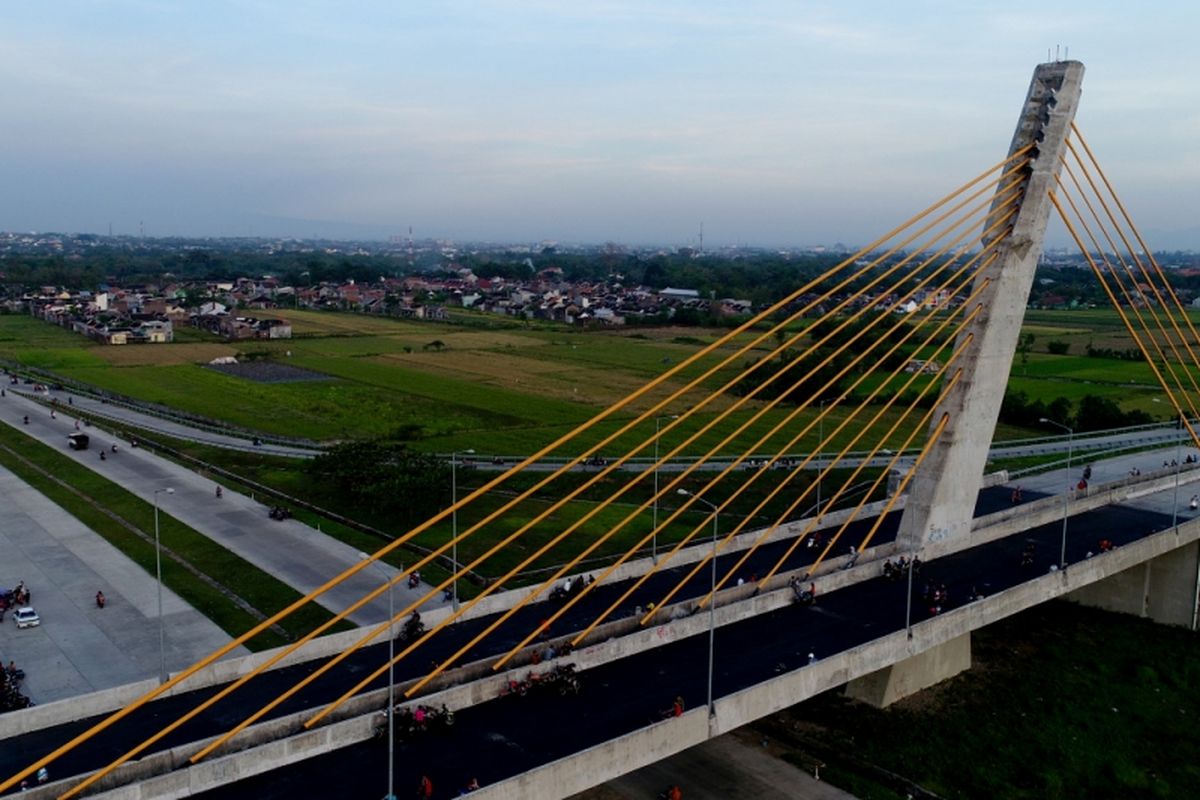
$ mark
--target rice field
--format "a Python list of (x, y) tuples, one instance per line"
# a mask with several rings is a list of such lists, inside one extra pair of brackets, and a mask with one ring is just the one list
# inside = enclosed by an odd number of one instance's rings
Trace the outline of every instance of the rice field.
[[(686, 359), (725, 331), (676, 328), (592, 332), (546, 324), (524, 326), (505, 319), (495, 330), (475, 327), (332, 312), (282, 310), (272, 313), (290, 320), (296, 337), (290, 340), (225, 342), (189, 329), (172, 345), (107, 347), (30, 317), (0, 314), (0, 359), (41, 368), (114, 392), (269, 433), (325, 440), (398, 435), (423, 448), (440, 451), (468, 447), (508, 455), (526, 454), (566, 433)], [(1087, 393), (1111, 397), (1126, 409), (1139, 408), (1165, 419), (1172, 413), (1148, 363), (1085, 357), (1086, 345), (1123, 349), (1134, 346), (1115, 311), (1094, 309), (1062, 312), (1029, 311), (1025, 331), (1036, 337), (1028, 357), (1015, 359), (1010, 385), (1046, 402), (1060, 396), (1076, 401)], [(697, 393), (719, 387), (752, 358), (762, 358), (776, 343), (771, 338), (707, 376), (701, 371), (734, 353), (732, 345), (674, 377), (583, 435), (577, 447), (601, 441), (652, 404), (698, 380)], [(226, 355), (267, 359), (326, 375), (328, 380), (302, 383), (261, 383), (205, 368), (207, 361)], [(738, 405), (734, 419), (747, 419), (762, 403), (724, 396), (706, 406), (688, 426), (698, 429), (705, 421)], [(619, 437), (613, 446), (645, 437), (647, 422)], [(1046, 353), (1047, 342), (1068, 341), (1071, 350), (1063, 357)], [(754, 442), (755, 433), (735, 434), (729, 447)], [(713, 443), (720, 437), (705, 432), (698, 442)], [(777, 408), (766, 419), (779, 420), (786, 411)], [(670, 408), (684, 408), (685, 399)]]

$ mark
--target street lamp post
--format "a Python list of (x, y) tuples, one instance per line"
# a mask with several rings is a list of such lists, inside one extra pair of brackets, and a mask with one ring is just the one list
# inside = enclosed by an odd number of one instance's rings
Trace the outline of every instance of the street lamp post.
[[(816, 509), (818, 525), (821, 517), (821, 502), (822, 482), (823, 470), (818, 462), (818, 472), (816, 498)], [(819, 401), (819, 410), (818, 423), (819, 427), (818, 448), (818, 457), (823, 446), (824, 439), (823, 434), (823, 413), (827, 400), (823, 399)]]
[(167, 487), (153, 490), (155, 548), (156, 564), (157, 598), (157, 610), (159, 634), (160, 664), (159, 678), (161, 683), (166, 683), (168, 678), (165, 655), (165, 634), (163, 610), (160, 530), (158, 497), (159, 493), (173, 494), (175, 489)]
[(662, 419), (677, 420), (679, 415), (664, 415), (656, 417), (655, 423), (656, 431), (654, 446), (654, 475), (652, 517), (652, 562), (657, 564), (657, 543), (659, 479), (659, 437)]
[(709, 606), (710, 610), (709, 619), (709, 642), (707, 688), (707, 703), (710, 722), (715, 715), (715, 708), (713, 694), (714, 656), (715, 624), (715, 588), (717, 569), (718, 509), (716, 505), (705, 499), (685, 489), (679, 488), (676, 493), (685, 496), (689, 496), (707, 506), (712, 512), (713, 524), (711, 566), (711, 580)]
[(1182, 414), (1177, 418), (1177, 430), (1175, 454), (1175, 477), (1173, 493), (1172, 514), (1173, 521), (1172, 526), (1178, 533), (1178, 493), (1180, 481), (1182, 432), (1184, 425), (1184, 418)]
[(457, 511), (456, 507), (457, 499), (457, 484), (456, 480), (457, 460), (459, 455), (471, 455), (475, 453), (475, 449), (467, 449), (460, 451), (454, 451), (451, 455), (452, 479), (452, 564), (453, 568), (452, 583), (452, 606), (454, 611), (458, 611), (459, 603), (457, 591), (458, 564), (457, 553)]
[[(376, 562), (388, 583), (388, 603), (389, 607), (388, 630), (388, 690), (387, 713), (388, 764), (387, 793), (385, 800), (396, 800), (394, 792), (394, 716), (395, 710), (394, 685), (394, 655), (395, 641), (393, 633), (394, 615), (394, 595), (393, 591), (394, 581), (385, 571), (381, 562)], [(359, 559), (366, 560), (371, 557), (364, 552), (358, 552)]]
[(1066, 549), (1068, 520), (1069, 516), (1068, 511), (1072, 481), (1070, 469), (1073, 439), (1073, 429), (1065, 424), (1043, 417), (1039, 421), (1043, 423), (1050, 424), (1067, 431), (1068, 439), (1068, 450), (1065, 468), (1067, 478), (1063, 504), (1063, 519), (1059, 569), (1066, 569), (1065, 553)]

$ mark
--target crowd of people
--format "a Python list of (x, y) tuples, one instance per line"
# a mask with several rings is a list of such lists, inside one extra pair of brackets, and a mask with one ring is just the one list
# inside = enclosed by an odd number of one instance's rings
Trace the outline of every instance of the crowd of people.
[[(408, 741), (428, 732), (435, 732), (448, 729), (454, 725), (455, 713), (444, 704), (439, 707), (419, 705), (414, 708), (397, 706), (395, 710), (394, 727), (394, 736), (401, 741)], [(387, 732), (387, 713), (385, 709), (378, 714), (380, 718), (375, 730), (375, 737), (385, 739)]]
[(910, 560), (902, 555), (897, 558), (895, 562), (890, 559), (885, 559), (883, 566), (883, 575), (885, 579), (892, 580), (899, 580), (905, 576), (910, 568), (915, 578), (920, 574), (922, 563), (919, 557), (914, 557)]
[(928, 580), (923, 584), (922, 595), (922, 600), (927, 606), (931, 616), (935, 616), (941, 613), (947, 605), (949, 601), (949, 595), (947, 587), (945, 583), (936, 583)]
[(559, 664), (549, 670), (542, 672), (530, 671), (524, 679), (509, 679), (501, 689), (500, 696), (516, 695), (523, 696), (534, 690), (547, 690), (563, 696), (571, 694), (578, 694), (581, 689), (581, 682), (574, 663)]

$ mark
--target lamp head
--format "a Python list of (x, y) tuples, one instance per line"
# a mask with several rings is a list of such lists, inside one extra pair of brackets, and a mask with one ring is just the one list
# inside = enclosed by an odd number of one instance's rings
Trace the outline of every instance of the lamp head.
[(682, 488), (676, 490), (676, 494), (683, 496), (691, 496), (692, 492)]

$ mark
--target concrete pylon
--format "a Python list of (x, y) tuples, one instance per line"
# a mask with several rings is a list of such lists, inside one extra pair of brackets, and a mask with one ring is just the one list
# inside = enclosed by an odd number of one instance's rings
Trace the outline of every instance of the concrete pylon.
[(992, 215), (1000, 214), (999, 195), (1018, 182), (1024, 185), (1010, 235), (998, 246), (998, 258), (978, 277), (975, 289), (985, 280), (990, 282), (980, 296), (981, 312), (960, 337), (975, 336), (956, 363), (963, 369), (960, 380), (932, 417), (931, 431), (944, 414), (949, 414), (949, 423), (913, 478), (897, 541), (902, 550), (919, 551), (925, 544), (968, 536), (987, 456), (1020, 333), (1020, 329), (1052, 205), (1047, 195), (1054, 187), (1066, 141), (1078, 103), (1084, 69), (1081, 62), (1063, 61), (1039, 65), (1035, 70), (1008, 155), (1032, 144), (1031, 164), (998, 187)]

